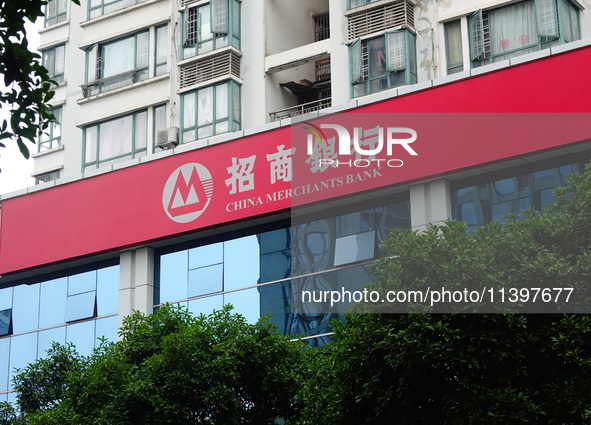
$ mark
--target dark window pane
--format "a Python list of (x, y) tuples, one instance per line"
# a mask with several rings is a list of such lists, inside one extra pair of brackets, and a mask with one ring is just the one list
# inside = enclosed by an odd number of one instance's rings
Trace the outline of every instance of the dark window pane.
[(263, 233), (259, 235), (260, 249), (261, 254), (265, 254), (286, 249), (290, 249), (291, 238), (290, 237), (290, 230), (291, 229), (287, 228), (280, 229)]
[(0, 310), (0, 336), (4, 336), (9, 334), (10, 332), (10, 328), (12, 313), (12, 309), (7, 309), (5, 310)]

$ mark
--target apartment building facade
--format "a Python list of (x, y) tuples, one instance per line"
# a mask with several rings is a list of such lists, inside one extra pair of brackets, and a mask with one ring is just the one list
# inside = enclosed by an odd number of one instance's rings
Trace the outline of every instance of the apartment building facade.
[[(462, 0), (82, 0), (80, 8), (64, 0), (51, 0), (47, 8), (40, 48), (43, 60), (57, 86), (52, 106), (56, 120), (40, 139), (34, 159), (36, 186), (1, 197), (0, 243), (0, 401), (13, 400), (11, 379), (15, 370), (42, 356), (53, 341), (74, 343), (83, 354), (89, 354), (103, 336), (113, 341), (123, 318), (134, 310), (150, 313), (166, 302), (184, 304), (193, 314), (208, 313), (229, 302), (251, 322), (268, 312), (284, 334), (303, 335), (312, 345), (325, 342), (330, 332), (329, 321), (342, 313), (336, 310), (310, 310), (297, 299), (302, 288), (359, 287), (370, 280), (366, 265), (380, 256), (379, 247), (391, 228), (419, 230), (454, 217), (476, 227), (531, 206), (540, 208), (552, 201), (551, 191), (591, 157), (585, 118), (590, 111), (591, 82), (584, 71), (591, 62), (591, 3), (587, 0), (466, 1)], [(334, 125), (359, 127), (365, 154), (341, 151)], [(375, 133), (395, 125), (399, 136)], [(314, 129), (327, 131), (333, 138), (311, 136)]]

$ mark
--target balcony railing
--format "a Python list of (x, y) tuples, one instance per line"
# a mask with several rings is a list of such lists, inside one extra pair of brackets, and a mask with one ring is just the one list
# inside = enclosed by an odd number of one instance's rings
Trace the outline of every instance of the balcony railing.
[(95, 80), (89, 83), (81, 85), (82, 89), (82, 93), (84, 98), (98, 94), (103, 93), (138, 82), (147, 78), (148, 72), (148, 68), (138, 68), (108, 77)]
[(295, 116), (307, 113), (316, 111), (327, 108), (331, 106), (331, 98), (329, 97), (314, 101), (294, 106), (270, 113), (271, 120), (274, 121)]

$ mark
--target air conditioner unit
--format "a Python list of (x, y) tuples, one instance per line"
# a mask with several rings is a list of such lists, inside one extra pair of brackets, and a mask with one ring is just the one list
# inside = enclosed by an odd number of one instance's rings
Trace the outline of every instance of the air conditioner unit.
[(169, 149), (174, 147), (179, 144), (179, 131), (178, 127), (171, 127), (166, 130), (162, 130), (157, 132), (156, 147), (163, 149)]

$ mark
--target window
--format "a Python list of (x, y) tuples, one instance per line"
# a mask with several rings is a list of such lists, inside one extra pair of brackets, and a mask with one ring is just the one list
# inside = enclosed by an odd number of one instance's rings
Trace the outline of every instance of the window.
[(38, 151), (40, 152), (52, 149), (57, 147), (61, 145), (61, 134), (62, 112), (62, 107), (53, 108), (52, 112), (54, 116), (54, 121), (50, 122), (47, 128), (43, 132), (38, 143)]
[(140, 81), (148, 79), (149, 53), (149, 31), (145, 31), (111, 42), (92, 46), (86, 53), (87, 73), (86, 79), (87, 83), (83, 87), (85, 97), (111, 90)]
[(569, 0), (529, 0), (499, 8), (485, 11), (479, 10), (468, 18), (470, 38), (470, 54), (473, 68), (521, 55), (545, 48), (580, 39), (580, 34), (578, 10)]
[(461, 26), (461, 22), (459, 19), (454, 21), (446, 23), (444, 28), (445, 30), (446, 52), (447, 64), (447, 75), (463, 71), (463, 56), (462, 47)]
[(566, 184), (567, 177), (575, 171), (584, 170), (584, 163), (575, 163), (553, 168), (537, 167), (537, 171), (526, 174), (510, 171), (494, 180), (487, 180), (475, 185), (473, 180), (457, 184), (453, 192), (453, 218), (464, 221), (470, 229), (495, 221), (502, 221), (510, 213), (521, 212), (530, 207), (540, 210), (556, 200), (552, 192), (555, 188)]
[(348, 9), (350, 9), (364, 5), (372, 3), (377, 1), (379, 0), (348, 0)]
[(35, 184), (45, 183), (59, 179), (60, 175), (60, 170), (54, 170), (49, 172), (36, 175), (35, 176)]
[(48, 70), (50, 78), (59, 84), (64, 82), (65, 53), (65, 45), (59, 45), (49, 49), (43, 50), (42, 54), (43, 60), (43, 66)]
[(90, 19), (122, 9), (126, 7), (147, 1), (148, 0), (89, 0), (88, 14), (88, 18)]
[(223, 133), (240, 130), (240, 86), (231, 80), (223, 83), (203, 88), (183, 94), (181, 102), (182, 111), (181, 142), (185, 143)]
[(217, 49), (231, 45), (240, 50), (240, 3), (236, 0), (212, 0), (209, 4), (189, 8), (183, 12), (184, 29), (183, 42), (183, 58), (187, 58), (205, 53)]
[(147, 111), (143, 110), (132, 114), (86, 127), (84, 130), (84, 145), (83, 170), (95, 168), (101, 165), (113, 163), (146, 155), (147, 137)]
[(45, 27), (46, 27), (65, 21), (67, 17), (67, 6), (68, 0), (49, 0), (45, 8)]
[(157, 27), (156, 30), (156, 41), (155, 64), (155, 76), (163, 74), (167, 72), (167, 66), (168, 44), (168, 29), (166, 25), (165, 26)]
[(161, 105), (153, 107), (154, 125), (154, 130), (153, 139), (156, 144), (158, 139), (157, 136), (159, 131), (167, 130), (167, 128), (166, 105)]
[(315, 38), (316, 42), (330, 38), (330, 31), (329, 12), (321, 14), (314, 16)]
[(416, 35), (407, 29), (389, 32), (382, 36), (366, 40), (357, 40), (351, 44), (349, 48), (351, 61), (351, 73), (353, 97), (357, 97), (387, 89), (417, 82), (416, 59)]

